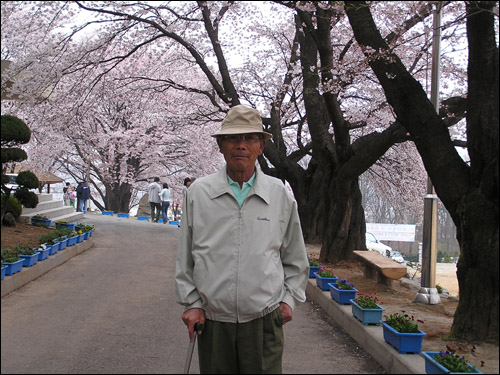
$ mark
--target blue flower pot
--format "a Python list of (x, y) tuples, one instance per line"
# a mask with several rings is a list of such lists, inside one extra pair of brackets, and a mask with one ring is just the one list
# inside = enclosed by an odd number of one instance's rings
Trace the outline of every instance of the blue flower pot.
[(102, 211), (102, 215), (109, 215), (113, 216), (114, 212), (115, 211)]
[(360, 306), (353, 299), (351, 300), (352, 312), (353, 316), (364, 325), (379, 325), (381, 322), (384, 309), (377, 304), (378, 308), (372, 309), (364, 308)]
[(64, 240), (59, 241), (59, 250), (62, 250), (66, 248), (67, 244), (67, 238), (62, 239)]
[(46, 250), (47, 252), (48, 250), (48, 254), (49, 256), (52, 255), (52, 245), (50, 245), (46, 243), (44, 243)]
[(51, 220), (46, 220), (44, 219), (34, 218), (32, 216), (31, 220), (31, 224), (37, 226), (42, 226), (49, 227), (51, 223)]
[(117, 217), (129, 218), (129, 213), (119, 213), (118, 212)]
[(478, 374), (482, 374), (482, 372), (477, 369), (473, 366), (468, 363), (467, 362), (467, 366), (473, 371), (471, 372), (452, 372), (438, 362), (434, 360), (434, 356), (439, 355), (439, 352), (423, 352), (421, 353), (425, 360), (425, 369), (427, 374), (471, 374), (469, 373)]
[(78, 234), (72, 237), (68, 238), (67, 242), (67, 246), (74, 246), (77, 242), (77, 240), (79, 236)]
[(330, 288), (328, 284), (331, 283), (336, 283), (338, 279), (338, 277), (329, 278), (325, 278), (321, 277), (316, 271), (315, 275), (316, 281), (317, 286), (321, 288), (324, 291), (328, 291)]
[(41, 249), (38, 249), (38, 259), (39, 261), (43, 261), (43, 260), (47, 259), (50, 254), (50, 249), (46, 248), (45, 250)]
[(310, 266), (309, 277), (310, 278), (315, 278), (315, 272), (316, 274), (319, 270), (319, 266)]
[(37, 253), (30, 255), (26, 255), (20, 254), (19, 256), (22, 260), (23, 258), (23, 266), (26, 267), (30, 267), (34, 265), (38, 262), (38, 256), (39, 258), (38, 251)]
[(50, 246), (50, 251), (49, 255), (53, 255), (57, 253), (59, 250), (59, 244), (60, 243), (56, 242), (52, 245), (47, 245)]
[(66, 228), (72, 230), (76, 229), (75, 228), (75, 224), (73, 223), (60, 223), (56, 222), (55, 225), (56, 229)]
[(419, 330), (419, 333), (400, 333), (384, 322), (382, 322), (383, 330), (383, 334), (384, 340), (397, 350), (400, 354), (416, 354), (420, 353), (423, 338), (427, 334)]
[(24, 261), (25, 260), (21, 259), (15, 262), (4, 262), (3, 264), (8, 267), (5, 270), (5, 274), (9, 276), (21, 271)]
[(357, 289), (347, 290), (345, 290), (337, 288), (337, 284), (329, 283), (329, 287), (331, 296), (333, 300), (334, 300), (340, 304), (344, 305), (348, 305), (351, 303), (351, 299), (355, 299), (356, 295), (358, 291)]
[(2, 266), (1, 269), (1, 280), (3, 280), (5, 276), (6, 272), (7, 266)]

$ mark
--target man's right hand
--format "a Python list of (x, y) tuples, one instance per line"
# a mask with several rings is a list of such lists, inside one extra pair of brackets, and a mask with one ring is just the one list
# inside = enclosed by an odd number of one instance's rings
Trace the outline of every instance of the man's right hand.
[(182, 319), (187, 326), (188, 327), (189, 337), (191, 341), (194, 337), (194, 327), (195, 323), (200, 323), (204, 325), (205, 323), (205, 314), (203, 309), (197, 308), (193, 308), (185, 311), (182, 315)]

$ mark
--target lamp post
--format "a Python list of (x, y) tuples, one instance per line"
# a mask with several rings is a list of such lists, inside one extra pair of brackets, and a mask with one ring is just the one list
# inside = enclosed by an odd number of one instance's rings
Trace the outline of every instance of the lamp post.
[[(427, 177), (427, 193), (424, 199), (424, 212), (423, 233), (422, 256), (421, 286), (415, 298), (415, 302), (429, 304), (437, 304), (441, 303), (436, 287), (437, 240), (437, 197), (431, 178)], [(435, 6), (433, 12), (433, 41), (432, 56), (431, 79), (431, 101), (437, 112), (439, 109), (439, 90), (440, 68), (441, 17), (441, 12), (442, 6), (440, 1), (432, 1), (431, 3)]]

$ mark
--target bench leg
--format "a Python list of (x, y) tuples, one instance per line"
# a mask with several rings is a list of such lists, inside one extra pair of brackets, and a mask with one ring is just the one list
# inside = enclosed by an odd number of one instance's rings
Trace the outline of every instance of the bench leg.
[(364, 274), (365, 278), (373, 279), (377, 281), (378, 283), (391, 287), (392, 285), (392, 280), (386, 277), (382, 274), (376, 269), (367, 265), (364, 265)]
[(364, 274), (365, 278), (373, 279), (377, 279), (377, 273), (375, 269), (374, 268), (367, 265), (364, 265)]
[(377, 282), (384, 285), (391, 287), (392, 287), (392, 282), (393, 280), (386, 277), (380, 273), (377, 273)]

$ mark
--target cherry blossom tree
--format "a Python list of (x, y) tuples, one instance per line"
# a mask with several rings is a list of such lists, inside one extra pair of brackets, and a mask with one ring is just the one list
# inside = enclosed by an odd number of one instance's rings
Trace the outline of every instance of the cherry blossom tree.
[[(448, 19), (441, 33), (450, 49), (443, 52), (442, 87), (446, 93), (437, 114), (427, 98), (431, 39), (431, 4), (427, 2), (375, 2), (369, 6), (361, 2), (312, 2), (277, 1), (263, 9), (261, 3), (185, 1), (156, 4), (144, 2), (39, 2), (31, 10), (19, 2), (2, 2), (2, 26), (5, 20), (22, 23), (28, 14), (30, 23), (23, 32), (7, 31), (11, 43), (4, 43), (4, 31), (2, 27), (2, 57), (16, 61), (10, 75), (28, 70), (35, 77), (28, 83), (16, 83), (5, 89), (26, 99), (48, 91), (73, 94), (73, 108), (69, 111), (79, 124), (97, 127), (97, 122), (77, 115), (88, 113), (102, 119), (104, 107), (108, 105), (107, 123), (128, 118), (127, 110), (140, 107), (129, 98), (121, 113), (112, 94), (105, 95), (101, 85), (110, 83), (118, 94), (133, 93), (162, 105), (148, 93), (182, 92), (205, 99), (201, 105), (192, 99), (195, 109), (180, 105), (179, 109), (207, 130), (221, 120), (229, 107), (243, 102), (261, 110), (266, 129), (274, 134), (259, 162), (263, 171), (287, 181), (294, 192), (306, 242), (322, 242), (321, 259), (334, 262), (348, 258), (354, 249), (364, 249), (365, 220), (358, 177), (365, 173), (380, 176), (379, 185), (387, 191), (411, 187), (409, 181), (425, 179), (414, 151), (418, 151), (441, 199), (454, 219), (461, 248), (459, 276), (461, 298), (453, 333), (460, 337), (498, 340), (498, 197), (498, 164), (498, 131), (486, 124), (498, 124), (498, 49), (495, 43), (492, 13), (479, 11), (492, 6), (485, 2), (475, 11), (467, 2), (470, 17), (464, 17), (466, 2), (447, 2), (445, 8)], [(463, 162), (454, 147), (465, 142), (472, 157), (470, 167)], [(109, 160), (124, 150), (117, 145), (110, 150), (100, 151)], [(460, 49), (467, 37), (471, 47), (467, 73), (466, 53)], [(467, 130), (449, 128), (460, 123), (467, 116)], [(91, 99), (99, 106), (83, 110), (83, 104)], [(95, 166), (105, 181), (104, 164)], [(484, 77), (476, 73), (480, 66), (487, 67)], [(471, 306), (483, 306), (481, 314), (471, 310)], [(154, 108), (146, 105), (142, 110), (155, 114)], [(143, 61), (148, 68), (128, 62)], [(480, 284), (484, 293), (473, 293)], [(120, 138), (121, 134), (114, 133), (108, 139)], [(201, 154), (195, 160), (208, 160)], [(69, 83), (68, 76), (79, 77)], [(118, 178), (114, 170), (107, 175)], [(147, 91), (133, 91), (138, 86)], [(131, 146), (124, 139), (123, 148)], [(476, 299), (484, 296), (483, 305)], [(480, 251), (487, 255), (483, 260)]]
[[(50, 48), (40, 50), (36, 61), (29, 55), (17, 66), (34, 68), (42, 62), (58, 61), (51, 73), (40, 74), (40, 81), (61, 83), (62, 76), (78, 74), (88, 77), (79, 96), (84, 101), (104, 76), (136, 55), (156, 57), (159, 51), (175, 51), (168, 63), (173, 65), (182, 59), (204, 77), (203, 81), (183, 82), (176, 77), (137, 73), (128, 65), (130, 80), (145, 81), (160, 90), (165, 87), (180, 89), (206, 97), (220, 114), (208, 110), (205, 116), (219, 121), (228, 108), (243, 101), (259, 108), (264, 115), (264, 123), (275, 137), (265, 148), (265, 157), (259, 160), (264, 171), (289, 182), (297, 199), (305, 239), (309, 242), (323, 242), (321, 259), (332, 261), (344, 259), (356, 248), (364, 248), (364, 218), (357, 178), (396, 143), (409, 140), (405, 130), (395, 119), (369, 72), (369, 66), (361, 60), (361, 51), (355, 48), (342, 8), (315, 2), (280, 2), (271, 9), (274, 15), (272, 27), (265, 27), (269, 17), (253, 5), (240, 2), (169, 2), (158, 7), (147, 3), (75, 2), (88, 16), (88, 22), (80, 22), (67, 34), (46, 33)], [(387, 31), (387, 38), (398, 43), (400, 48), (418, 52), (408, 55), (416, 74), (424, 75), (423, 58), (429, 45), (425, 32), (413, 33), (411, 29), (429, 15), (430, 8), (405, 2), (394, 12), (393, 23), (404, 25), (396, 32)], [(73, 3), (56, 4), (43, 2), (45, 24), (56, 25), (59, 18), (70, 19), (74, 14)], [(98, 27), (84, 46), (72, 42), (83, 30)], [(234, 64), (234, 55), (246, 55), (244, 63)], [(385, 15), (394, 3), (379, 11)], [(241, 53), (242, 47), (253, 52)], [(398, 178), (392, 178), (396, 188)]]
[(498, 153), (499, 89), (498, 19), (498, 3), (489, 1), (466, 2), (467, 35), (469, 50), (468, 62), (467, 131), (467, 146), (470, 157), (470, 166), (465, 163), (455, 149), (445, 122), (439, 117), (421, 86), (410, 74), (398, 55), (382, 36), (372, 16), (370, 8), (365, 2), (345, 2), (345, 8), (357, 42), (363, 50), (369, 64), (384, 90), (389, 103), (402, 124), (412, 137), (438, 195), (450, 214), (457, 228), (457, 236), (461, 252), (457, 268), (460, 298), (452, 328), (453, 334), (458, 338), (474, 341), (492, 341), (498, 343), (499, 279), (499, 214), (498, 206), (499, 189), (498, 181), (499, 159)]
[[(174, 52), (162, 61), (165, 65), (158, 67), (158, 59), (153, 60), (146, 55), (136, 55), (104, 74), (105, 68), (92, 71), (74, 68), (72, 73), (56, 73), (52, 79), (44, 72), (61, 71), (71, 63), (67, 61), (81, 56), (83, 50), (91, 50), (94, 40), (81, 40), (73, 49), (73, 54), (61, 57), (60, 64), (49, 63), (53, 56), (48, 54), (37, 59), (37, 66), (30, 70), (31, 80), (15, 80), (11, 88), (22, 101), (3, 101), (1, 110), (24, 115), (33, 126), (34, 143), (30, 147), (29, 152), (43, 169), (64, 171), (78, 181), (86, 179), (93, 184), (93, 194), (91, 198), (99, 209), (127, 212), (140, 196), (153, 176), (159, 176), (172, 187), (174, 197), (179, 197), (184, 175), (195, 176), (213, 172), (220, 163), (217, 150), (214, 146), (199, 140), (214, 132), (213, 125), (204, 118), (200, 118), (199, 113), (206, 105), (199, 96), (181, 91), (178, 86), (191, 79), (196, 79), (196, 71), (191, 71), (188, 64), (176, 63), (176, 71), (170, 70), (171, 59), (178, 59)], [(40, 87), (50, 87), (50, 99), (40, 102), (30, 93), (39, 92)], [(170, 78), (162, 80), (158, 77), (173, 77), (181, 71), (185, 76), (177, 79), (174, 86)], [(140, 80), (143, 71), (148, 71), (150, 81)], [(14, 70), (6, 71), (6, 75), (9, 79), (17, 73), (15, 65)], [(205, 157), (209, 162), (200, 163)]]

